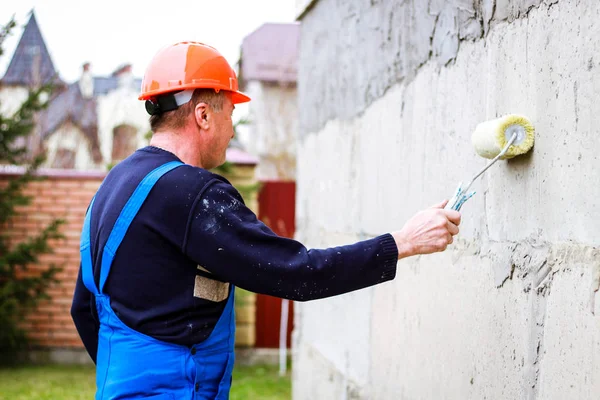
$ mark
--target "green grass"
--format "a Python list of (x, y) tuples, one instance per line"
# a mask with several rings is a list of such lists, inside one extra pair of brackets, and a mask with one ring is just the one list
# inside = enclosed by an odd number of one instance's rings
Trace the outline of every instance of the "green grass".
[[(7, 369), (0, 369), (0, 400), (66, 400), (93, 399), (95, 391), (95, 371), (94, 367), (68, 366), (56, 366), (30, 366)], [(278, 377), (278, 371), (276, 366), (236, 366), (233, 376), (233, 384), (230, 397), (231, 400), (251, 399), (272, 400), (282, 400), (291, 398), (290, 374), (283, 378)]]
[(290, 373), (289, 369), (286, 377), (278, 377), (278, 366), (236, 366), (233, 373), (233, 378), (232, 389), (230, 395), (231, 400), (253, 399), (270, 400), (286, 400), (291, 399), (291, 384)]
[(88, 400), (94, 398), (95, 388), (95, 369), (91, 367), (53, 366), (28, 366), (6, 369), (0, 369), (0, 399), (29, 400), (37, 399), (42, 400), (59, 399)]

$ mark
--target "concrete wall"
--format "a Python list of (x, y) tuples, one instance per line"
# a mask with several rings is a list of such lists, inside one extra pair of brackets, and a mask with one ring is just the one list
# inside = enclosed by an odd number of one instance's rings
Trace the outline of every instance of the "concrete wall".
[(600, 86), (599, 2), (567, 0), (386, 1), (346, 2), (319, 0), (303, 15), (299, 73), (300, 143), (298, 153), (297, 237), (311, 247), (335, 245), (398, 229), (417, 211), (450, 196), (459, 180), (467, 180), (487, 162), (473, 152), (469, 137), (477, 123), (511, 112), (529, 115), (536, 127), (536, 144), (530, 154), (495, 166), (476, 184), (477, 195), (464, 207), (460, 239), (442, 254), (400, 260), (396, 280), (385, 285), (326, 300), (299, 304), (295, 314), (293, 395), (295, 399), (597, 399), (600, 392), (600, 266), (600, 173), (597, 97)]
[(258, 156), (259, 160), (256, 169), (256, 177), (260, 180), (294, 180), (296, 175), (296, 155), (298, 122), (297, 91), (295, 84), (274, 84), (257, 81), (250, 81), (247, 85), (247, 92), (253, 101), (249, 104), (249, 116), (250, 124), (248, 132), (243, 141), (245, 148), (252, 154)]

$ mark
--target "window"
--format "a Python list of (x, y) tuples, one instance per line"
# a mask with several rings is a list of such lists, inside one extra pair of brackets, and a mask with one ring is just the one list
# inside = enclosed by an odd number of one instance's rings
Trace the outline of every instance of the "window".
[(73, 169), (75, 166), (75, 159), (76, 153), (72, 150), (63, 148), (59, 148), (56, 153), (52, 166), (53, 168), (66, 169)]
[(133, 153), (137, 148), (137, 130), (135, 127), (124, 124), (118, 126), (113, 129), (112, 161), (121, 161)]

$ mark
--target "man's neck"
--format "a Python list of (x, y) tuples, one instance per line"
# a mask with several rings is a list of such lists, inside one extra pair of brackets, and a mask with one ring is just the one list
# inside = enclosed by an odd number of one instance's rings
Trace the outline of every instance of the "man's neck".
[(158, 132), (153, 135), (150, 142), (151, 146), (157, 147), (170, 152), (177, 156), (183, 163), (203, 168), (200, 155), (200, 151), (196, 149), (196, 146), (184, 140), (184, 135), (179, 135), (169, 132)]

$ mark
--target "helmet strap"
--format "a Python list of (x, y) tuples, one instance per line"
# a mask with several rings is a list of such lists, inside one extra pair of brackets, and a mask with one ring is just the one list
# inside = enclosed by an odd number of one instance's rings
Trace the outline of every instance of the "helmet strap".
[(187, 103), (191, 100), (194, 90), (190, 89), (191, 90), (186, 90), (175, 93), (170, 93), (157, 97), (154, 101), (150, 100), (146, 100), (145, 105), (146, 111), (151, 115), (157, 115), (166, 112), (171, 111), (176, 109), (182, 105)]

